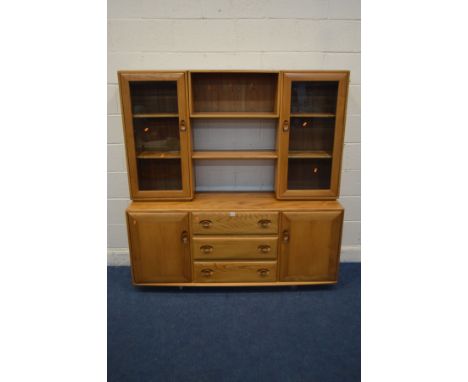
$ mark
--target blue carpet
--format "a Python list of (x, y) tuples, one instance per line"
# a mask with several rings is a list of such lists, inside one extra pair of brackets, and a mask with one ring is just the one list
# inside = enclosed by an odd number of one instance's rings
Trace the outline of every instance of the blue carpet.
[(360, 264), (341, 264), (339, 285), (322, 287), (273, 288), (183, 288), (136, 288), (131, 285), (129, 267), (108, 267), (108, 380), (112, 382), (185, 381), (227, 381), (282, 382), (286, 381), (329, 382), (351, 382), (360, 380)]

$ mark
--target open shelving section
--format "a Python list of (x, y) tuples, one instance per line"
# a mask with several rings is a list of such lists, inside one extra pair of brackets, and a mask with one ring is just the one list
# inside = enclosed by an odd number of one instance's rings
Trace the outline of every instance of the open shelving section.
[(280, 103), (280, 72), (246, 72), (240, 71), (220, 72), (194, 71), (189, 73), (189, 107), (191, 122), (193, 151), (192, 158), (195, 171), (195, 190), (247, 190), (254, 191), (257, 186), (259, 191), (274, 190), (274, 170), (278, 156), (276, 140)]

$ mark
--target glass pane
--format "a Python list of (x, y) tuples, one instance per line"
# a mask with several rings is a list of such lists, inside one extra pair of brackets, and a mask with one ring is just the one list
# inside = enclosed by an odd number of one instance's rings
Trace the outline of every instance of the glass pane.
[(138, 159), (138, 174), (139, 190), (182, 190), (181, 165), (181, 159)]
[(330, 189), (331, 167), (331, 159), (302, 159), (290, 158), (288, 161), (288, 189), (294, 190), (315, 189)]
[(131, 98), (132, 104), (132, 113), (137, 114), (178, 113), (177, 90), (177, 83), (174, 81), (156, 81), (144, 82), (136, 81), (130, 83)]
[(180, 147), (179, 124), (178, 118), (134, 118), (134, 128), (135, 142), (137, 155), (144, 152), (180, 152)]
[(326, 113), (335, 114), (336, 112), (337, 97), (338, 91), (338, 82), (334, 81), (321, 82), (317, 81), (292, 81), (291, 98), (291, 113)]
[(291, 117), (291, 126), (289, 138), (289, 152), (300, 151), (326, 151), (331, 153), (333, 149), (335, 118), (303, 118)]

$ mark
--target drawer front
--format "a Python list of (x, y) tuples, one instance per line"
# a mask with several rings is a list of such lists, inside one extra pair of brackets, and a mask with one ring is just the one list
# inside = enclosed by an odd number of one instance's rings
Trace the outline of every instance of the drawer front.
[(204, 282), (208, 283), (213, 282), (269, 282), (276, 281), (276, 270), (277, 266), (275, 261), (270, 261), (266, 262), (194, 262), (193, 280), (196, 282)]
[(238, 260), (247, 259), (276, 259), (277, 255), (277, 237), (247, 236), (199, 236), (193, 238), (191, 247), (193, 258), (199, 260), (224, 259)]
[(277, 234), (278, 230), (278, 213), (246, 212), (194, 212), (192, 215), (192, 234), (199, 234)]

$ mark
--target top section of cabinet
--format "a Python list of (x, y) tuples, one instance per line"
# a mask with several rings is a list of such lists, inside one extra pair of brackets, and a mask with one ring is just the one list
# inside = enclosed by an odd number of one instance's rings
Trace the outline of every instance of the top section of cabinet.
[[(349, 75), (346, 71), (140, 71), (120, 71), (119, 79), (131, 198), (135, 200), (192, 200), (196, 191), (254, 191), (259, 183), (263, 188), (258, 191), (275, 191), (277, 199), (334, 199), (338, 197), (343, 144), (346, 103)], [(235, 189), (224, 189), (231, 179), (238, 182)], [(221, 183), (212, 187), (202, 183), (208, 180)]]

